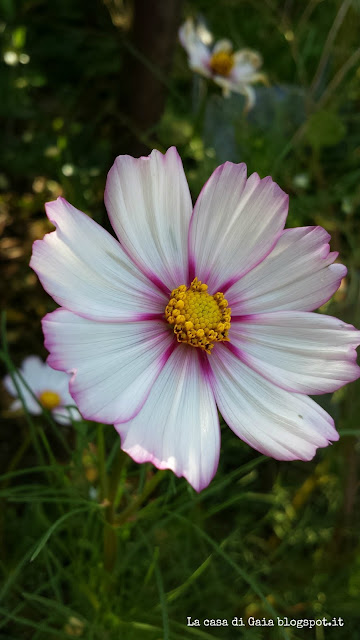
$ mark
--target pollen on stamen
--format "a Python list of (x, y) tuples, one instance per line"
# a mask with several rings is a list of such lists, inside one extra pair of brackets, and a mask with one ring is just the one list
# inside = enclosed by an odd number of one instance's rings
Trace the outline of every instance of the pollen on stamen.
[(195, 278), (189, 287), (182, 285), (172, 291), (170, 299), (165, 311), (165, 317), (168, 323), (172, 326), (178, 342), (182, 342), (201, 349), (210, 354), (215, 342), (229, 341), (228, 333), (230, 328), (231, 310), (223, 294), (219, 292), (212, 296), (207, 293), (208, 286)]
[(61, 403), (61, 399), (58, 393), (50, 390), (45, 390), (41, 393), (40, 393), (38, 397), (39, 401), (44, 408), (50, 410), (54, 409), (60, 405)]
[(210, 67), (213, 72), (218, 75), (225, 76), (225, 77), (229, 75), (234, 66), (235, 62), (233, 53), (228, 51), (218, 51), (211, 56), (210, 63)]

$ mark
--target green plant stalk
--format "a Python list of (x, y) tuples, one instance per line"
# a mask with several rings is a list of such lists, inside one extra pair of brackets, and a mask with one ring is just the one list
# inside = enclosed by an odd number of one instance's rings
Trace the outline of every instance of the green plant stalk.
[(2, 348), (0, 351), (0, 357), (4, 362), (7, 369), (10, 375), (22, 404), (23, 408), (30, 430), (36, 451), (39, 457), (41, 464), (45, 464), (43, 453), (38, 442), (37, 430), (28, 411), (20, 388), (17, 380), (15, 374), (20, 378), (21, 382), (34, 399), (37, 404), (41, 407), (42, 415), (49, 424), (58, 439), (60, 440), (68, 454), (71, 455), (71, 450), (61, 430), (55, 422), (49, 410), (45, 409), (41, 404), (38, 398), (22, 375), (20, 371), (17, 371), (11, 359), (7, 343), (6, 334), (6, 313), (4, 310), (1, 314), (1, 340)]
[(125, 466), (130, 458), (121, 450), (119, 445), (119, 450), (115, 458), (110, 475), (109, 480), (106, 484), (107, 490), (106, 499), (109, 503), (105, 511), (104, 540), (104, 566), (107, 571), (111, 572), (115, 566), (117, 554), (117, 545), (118, 541), (116, 529), (114, 527), (116, 503), (116, 499), (118, 491), (118, 486), (121, 480), (122, 486), (126, 478), (123, 473)]
[(15, 374), (15, 368), (11, 360), (8, 348), (6, 336), (6, 314), (5, 311), (1, 313), (1, 337), (2, 351), (0, 352), (0, 356), (4, 362), (10, 375), (19, 397), (22, 403), (24, 411), (29, 427), (33, 444), (37, 454), (40, 464), (45, 464), (44, 456), (38, 440), (35, 425), (26, 406), (18, 381)]
[(152, 476), (146, 483), (140, 495), (135, 498), (117, 517), (116, 514), (116, 508), (121, 500), (122, 494), (122, 486), (119, 487), (119, 483), (124, 484), (126, 476), (126, 467), (130, 459), (123, 451), (119, 450), (114, 462), (109, 480), (106, 475), (105, 464), (105, 450), (103, 434), (103, 425), (99, 425), (98, 434), (98, 449), (101, 499), (107, 502), (105, 513), (104, 530), (104, 565), (107, 571), (112, 571), (116, 562), (117, 550), (117, 529), (136, 513), (146, 499), (156, 488), (163, 476), (163, 472), (159, 471)]
[(108, 499), (110, 503), (109, 508), (109, 522), (114, 523), (115, 511), (121, 500), (124, 485), (126, 477), (126, 467), (130, 460), (130, 457), (120, 449), (120, 443), (119, 445), (119, 449), (115, 457), (109, 479), (108, 488)]
[(104, 424), (98, 424), (97, 431), (97, 447), (98, 467), (99, 473), (100, 493), (100, 497), (99, 495), (100, 502), (103, 502), (107, 494), (107, 478), (105, 464), (105, 452), (104, 429)]
[[(9, 464), (6, 470), (6, 474), (11, 474), (17, 467), (22, 458), (29, 446), (31, 442), (32, 438), (30, 431), (29, 430), (23, 439), (21, 444), (11, 459)], [(4, 489), (8, 486), (11, 480), (11, 476), (9, 476), (2, 482), (1, 488)]]
[(112, 525), (112, 508), (108, 496), (108, 479), (106, 471), (105, 454), (104, 425), (100, 423), (97, 428), (97, 449), (99, 476), (100, 492), (100, 503), (104, 503), (105, 511), (103, 538), (104, 564), (105, 569), (110, 572), (113, 568), (116, 560), (117, 550), (117, 537)]
[(206, 110), (208, 91), (208, 85), (206, 81), (201, 78), (197, 80), (199, 80), (199, 98), (194, 118), (193, 125), (192, 136), (194, 137), (197, 135), (201, 136), (202, 134), (205, 116)]
[(116, 561), (118, 544), (117, 533), (113, 526), (105, 518), (104, 529), (104, 566), (105, 570), (111, 573), (113, 571)]
[(119, 515), (116, 519), (117, 526), (124, 524), (130, 517), (134, 515), (146, 499), (155, 489), (163, 477), (165, 471), (159, 470), (147, 481), (143, 490), (141, 494), (130, 503)]

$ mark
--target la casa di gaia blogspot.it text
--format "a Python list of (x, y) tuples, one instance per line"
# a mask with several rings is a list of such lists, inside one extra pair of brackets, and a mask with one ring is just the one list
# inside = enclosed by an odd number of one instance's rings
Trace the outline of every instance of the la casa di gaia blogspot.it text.
[(335, 617), (329, 620), (325, 617), (316, 619), (302, 619), (283, 617), (277, 617), (276, 619), (261, 617), (263, 618), (248, 617), (247, 619), (235, 617), (231, 620), (225, 619), (215, 619), (205, 618), (201, 620), (187, 616), (187, 626), (203, 627), (227, 627), (231, 626), (236, 627), (254, 626), (259, 627), (293, 627), (299, 629), (308, 627), (310, 629), (316, 626), (332, 626), (330, 627), (344, 626), (344, 620), (340, 617)]

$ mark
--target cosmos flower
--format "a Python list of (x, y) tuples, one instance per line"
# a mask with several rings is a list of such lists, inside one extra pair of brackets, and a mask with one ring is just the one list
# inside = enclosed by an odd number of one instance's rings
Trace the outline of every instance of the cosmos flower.
[[(15, 371), (15, 377), (21, 393), (22, 398), (29, 413), (34, 415), (38, 415), (42, 413), (42, 407), (51, 411), (54, 418), (59, 424), (70, 424), (72, 420), (81, 420), (81, 416), (74, 406), (74, 401), (69, 392), (69, 376), (62, 372), (55, 370), (45, 363), (37, 356), (29, 356), (23, 362), (20, 369), (21, 378)], [(17, 399), (11, 404), (11, 410), (19, 410), (22, 406), (22, 401), (19, 396), (17, 389), (10, 375), (6, 375), (3, 381), (5, 387), (9, 394)], [(26, 385), (32, 390), (31, 394)], [(37, 401), (32, 394), (36, 395)]]
[(47, 216), (57, 229), (34, 243), (31, 265), (46, 290), (61, 307), (43, 318), (45, 344), (50, 353), (48, 362), (53, 368), (72, 373), (69, 389), (84, 418), (114, 424), (121, 437), (121, 447), (137, 462), (149, 461), (161, 469), (170, 468), (179, 476), (185, 476), (197, 491), (207, 486), (217, 470), (220, 447), (219, 411), (236, 435), (258, 451), (280, 460), (310, 460), (318, 449), (338, 439), (332, 418), (306, 394), (328, 393), (359, 377), (355, 347), (360, 341), (360, 332), (334, 317), (310, 312), (326, 302), (338, 288), (347, 269), (334, 261), (338, 254), (329, 252), (329, 234), (319, 226), (284, 230), (288, 207), (288, 197), (269, 176), (261, 180), (256, 173), (247, 178), (246, 165), (227, 162), (217, 168), (202, 189), (194, 209), (180, 158), (174, 147), (164, 155), (155, 150), (147, 157), (118, 156), (108, 175), (104, 200), (117, 240), (86, 215), (61, 198), (46, 205)]
[(179, 31), (179, 38), (182, 45), (187, 52), (189, 65), (192, 70), (212, 80), (217, 84), (222, 87), (224, 96), (229, 96), (231, 92), (243, 94), (246, 98), (246, 110), (251, 109), (255, 103), (255, 93), (251, 85), (257, 82), (266, 82), (266, 75), (258, 72), (262, 62), (261, 54), (246, 48), (234, 52), (232, 43), (227, 39), (220, 40), (211, 48), (212, 35), (200, 24), (195, 27), (193, 21), (190, 17), (181, 27)]

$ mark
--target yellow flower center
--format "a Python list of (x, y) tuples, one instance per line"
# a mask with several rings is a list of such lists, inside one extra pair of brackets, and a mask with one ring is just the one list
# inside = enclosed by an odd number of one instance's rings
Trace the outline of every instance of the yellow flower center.
[(219, 51), (213, 55), (210, 60), (210, 67), (213, 73), (223, 76), (228, 76), (230, 73), (234, 65), (234, 57), (233, 53), (225, 51)]
[(61, 399), (58, 393), (55, 392), (50, 390), (44, 390), (39, 396), (39, 400), (42, 406), (47, 409), (51, 410), (59, 406), (61, 402)]
[(223, 294), (219, 292), (212, 296), (207, 293), (208, 286), (195, 278), (189, 288), (182, 285), (172, 291), (170, 300), (165, 310), (165, 317), (169, 324), (173, 326), (178, 342), (183, 342), (195, 347), (199, 347), (210, 354), (215, 342), (229, 341), (228, 334), (230, 328), (231, 310)]

